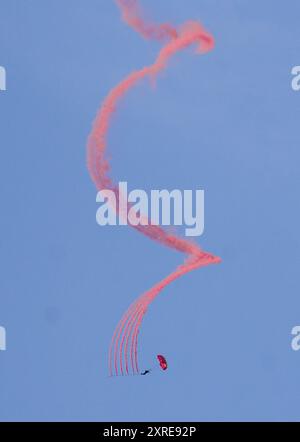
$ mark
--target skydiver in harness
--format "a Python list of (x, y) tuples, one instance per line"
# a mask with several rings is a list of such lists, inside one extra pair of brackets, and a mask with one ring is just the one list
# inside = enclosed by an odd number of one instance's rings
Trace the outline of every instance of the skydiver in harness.
[(151, 370), (143, 370), (145, 371), (141, 373), (141, 375), (145, 375), (151, 372)]

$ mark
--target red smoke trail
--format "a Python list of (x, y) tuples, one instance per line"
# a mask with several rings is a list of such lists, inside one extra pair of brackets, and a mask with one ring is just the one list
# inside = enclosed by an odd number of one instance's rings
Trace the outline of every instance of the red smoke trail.
[(161, 24), (157, 25), (147, 20), (147, 22), (143, 19), (141, 10), (140, 9), (137, 0), (116, 0), (122, 12), (122, 17), (125, 22), (131, 27), (138, 32), (147, 39), (163, 40), (167, 38), (177, 38), (177, 30), (169, 24)]
[[(211, 255), (207, 254), (203, 258), (193, 257), (189, 258), (183, 265), (179, 266), (176, 270), (161, 281), (155, 286), (143, 295), (141, 300), (143, 305), (144, 314), (140, 316), (138, 320), (135, 325), (132, 341), (133, 341), (133, 352), (137, 355), (137, 341), (139, 329), (145, 313), (146, 313), (148, 307), (164, 288), (176, 279), (191, 271), (200, 267), (214, 263), (218, 263), (220, 259)], [(137, 367), (137, 356), (135, 357), (135, 364)], [(134, 371), (134, 367), (132, 363), (132, 370)]]
[[(199, 44), (197, 52), (204, 53), (212, 49), (214, 45), (213, 37), (205, 31), (199, 23), (191, 21), (186, 23), (177, 30), (169, 24), (156, 25), (144, 20), (139, 10), (137, 0), (116, 0), (122, 12), (123, 19), (133, 28), (146, 38), (152, 38), (160, 40), (169, 39), (158, 55), (154, 63), (132, 73), (111, 90), (105, 99), (95, 119), (88, 141), (87, 163), (90, 174), (98, 190), (109, 189), (114, 190), (117, 201), (117, 211), (120, 217), (126, 216), (121, 208), (124, 202), (118, 190), (108, 175), (110, 167), (105, 155), (107, 144), (106, 140), (112, 116), (119, 102), (130, 89), (139, 81), (147, 76), (151, 79), (155, 78), (158, 73), (166, 67), (170, 58), (180, 51), (195, 43)], [(163, 288), (182, 275), (202, 266), (220, 262), (219, 258), (200, 249), (196, 244), (169, 233), (158, 226), (152, 225), (148, 221), (147, 225), (131, 226), (150, 238), (165, 245), (188, 255), (187, 260), (172, 273), (143, 295), (131, 305), (120, 321), (114, 333), (109, 350), (109, 370), (111, 375), (120, 373), (124, 375), (123, 362), (128, 375), (128, 348), (130, 344), (130, 360), (133, 373), (138, 372), (137, 349), (139, 328), (149, 305)]]

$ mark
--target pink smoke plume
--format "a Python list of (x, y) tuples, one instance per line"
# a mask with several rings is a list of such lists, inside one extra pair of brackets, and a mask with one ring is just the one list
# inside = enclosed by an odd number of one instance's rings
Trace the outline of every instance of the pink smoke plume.
[[(130, 74), (116, 86), (112, 89), (104, 100), (94, 122), (93, 127), (88, 139), (87, 150), (87, 162), (89, 173), (98, 190), (109, 189), (114, 191), (118, 201), (117, 209), (120, 216), (127, 216), (120, 212), (120, 202), (122, 202), (122, 196), (109, 176), (110, 166), (105, 154), (107, 145), (107, 133), (110, 127), (112, 116), (116, 110), (119, 102), (129, 90), (145, 77), (152, 79), (161, 71), (166, 68), (170, 58), (180, 51), (195, 43), (198, 45), (197, 52), (204, 53), (211, 50), (214, 46), (213, 38), (198, 22), (190, 21), (177, 29), (168, 24), (157, 25), (144, 20), (138, 4), (137, 0), (115, 0), (121, 10), (123, 20), (145, 38), (168, 41), (160, 51), (154, 63)], [(112, 338), (109, 351), (109, 375), (129, 374), (131, 369), (132, 374), (139, 373), (137, 353), (138, 335), (143, 318), (150, 304), (166, 286), (181, 276), (197, 268), (211, 264), (220, 262), (220, 258), (204, 251), (196, 244), (166, 231), (160, 227), (153, 225), (149, 222), (145, 225), (131, 226), (151, 239), (187, 255), (185, 262), (169, 275), (140, 297), (131, 305), (118, 324)]]
[(144, 38), (149, 39), (163, 40), (167, 38), (177, 38), (177, 30), (169, 24), (161, 24), (157, 25), (148, 21), (150, 20), (145, 21), (144, 19), (137, 0), (116, 0), (122, 12), (122, 17), (125, 22), (131, 27), (143, 36)]

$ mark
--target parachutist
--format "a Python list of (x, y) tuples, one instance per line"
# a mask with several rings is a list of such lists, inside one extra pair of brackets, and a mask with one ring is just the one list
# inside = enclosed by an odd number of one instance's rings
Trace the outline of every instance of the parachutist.
[(143, 370), (145, 371), (141, 373), (141, 375), (145, 375), (151, 372), (151, 370)]

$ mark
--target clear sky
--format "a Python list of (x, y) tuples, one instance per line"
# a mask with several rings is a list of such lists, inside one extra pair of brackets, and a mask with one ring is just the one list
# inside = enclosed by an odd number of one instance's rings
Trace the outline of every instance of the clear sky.
[(188, 19), (199, 19), (216, 38), (215, 51), (197, 58), (191, 49), (177, 56), (159, 78), (154, 91), (146, 80), (127, 96), (116, 115), (108, 138), (115, 180), (127, 180), (131, 189), (205, 189), (205, 233), (196, 241), (207, 250), (222, 257), (222, 264), (197, 270), (170, 285), (152, 305), (141, 329), (139, 351), (141, 366), (147, 369), (158, 352), (167, 356), (170, 370), (145, 376), (108, 378), (107, 348), (116, 323), (131, 301), (182, 263), (182, 256), (153, 242), (126, 227), (99, 227), (96, 223), (96, 192), (86, 169), (86, 141), (96, 110), (109, 89), (135, 68), (151, 63), (160, 47), (157, 42), (147, 42), (121, 22), (118, 9), (112, 0), (0, 0), (0, 64), (7, 70), (7, 90), (0, 93), (0, 142), (1, 148), (0, 211), (0, 324), (7, 330), (7, 350), (0, 353), (0, 420), (153, 420), (299, 420), (300, 383), (299, 379), (300, 353), (291, 350), (291, 328), (300, 324), (299, 237), (299, 128), (300, 94), (291, 89), (291, 68), (300, 64), (299, 0), (284, 2), (252, 0), (142, 0), (142, 5), (156, 21), (179, 24)]

